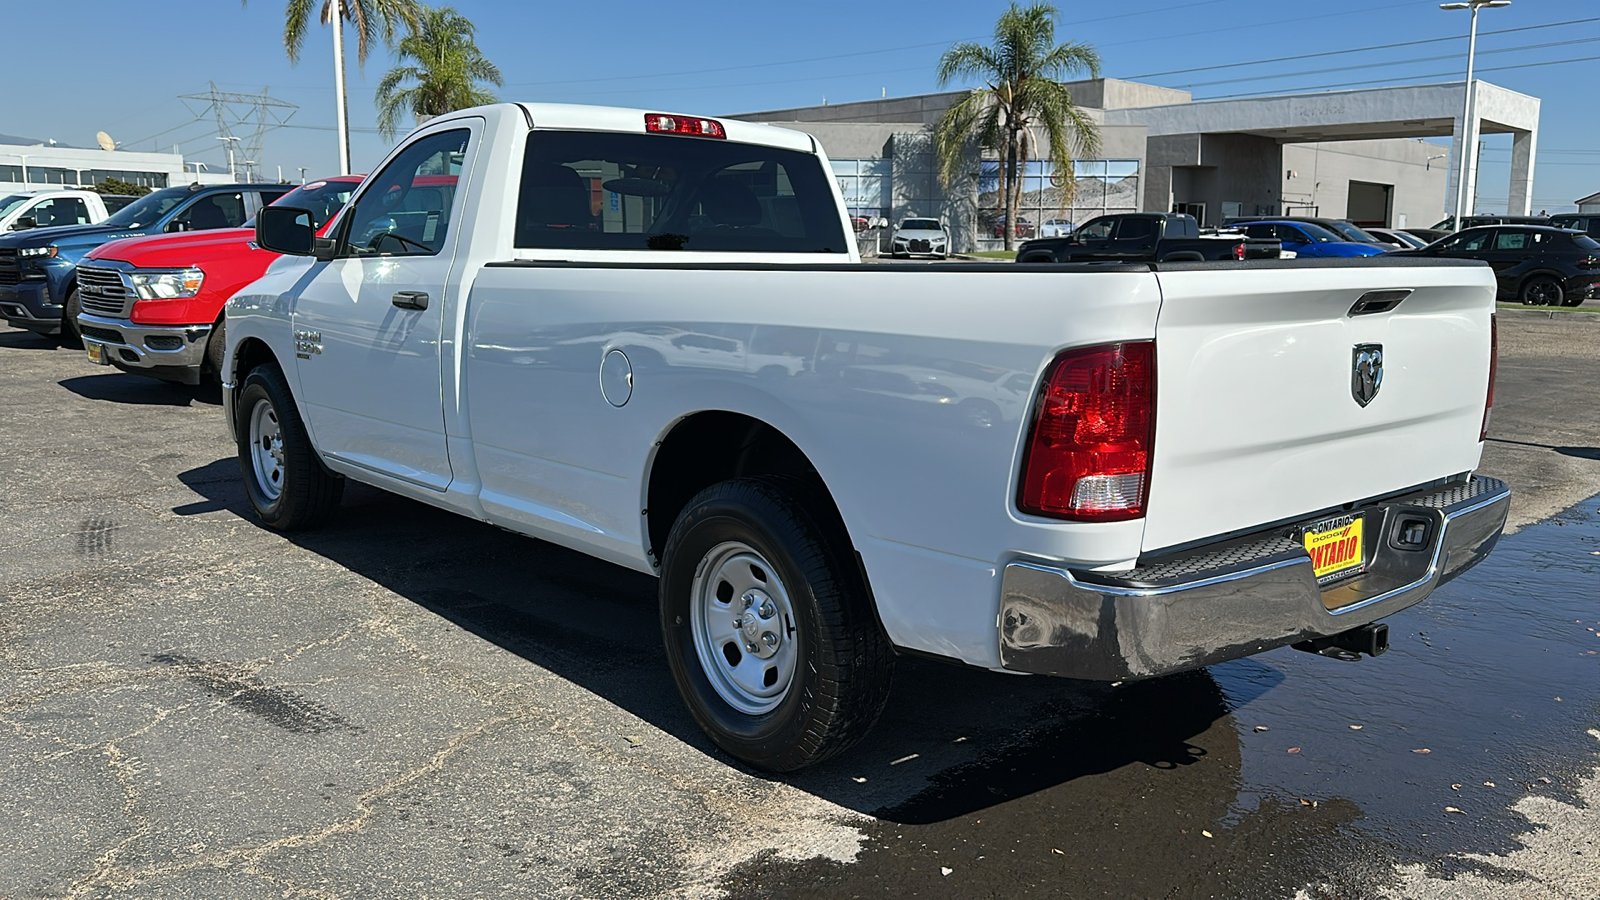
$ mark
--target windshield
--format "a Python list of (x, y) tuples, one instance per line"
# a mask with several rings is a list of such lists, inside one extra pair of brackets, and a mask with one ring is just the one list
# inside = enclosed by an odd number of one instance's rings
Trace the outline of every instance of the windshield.
[(133, 202), (101, 223), (114, 228), (128, 228), (151, 224), (159, 219), (189, 196), (192, 192), (186, 187), (176, 187), (165, 189), (148, 194)]
[(1586, 235), (1577, 235), (1572, 238), (1574, 244), (1583, 250), (1590, 252), (1600, 251), (1600, 242)]
[[(346, 203), (358, 185), (355, 181), (321, 181), (299, 186), (270, 205), (310, 210), (313, 221), (313, 230), (320, 230)], [(254, 227), (254, 218), (249, 222), (245, 223), (245, 227)]]
[(904, 230), (929, 230), (936, 231), (941, 230), (940, 224), (937, 220), (927, 219), (907, 219), (902, 222), (901, 228)]
[(10, 214), (29, 199), (29, 195), (9, 195), (0, 200), (0, 217)]
[(1335, 221), (1330, 223), (1331, 227), (1343, 236), (1345, 240), (1366, 243), (1383, 243), (1375, 237), (1350, 223)]
[(1319, 225), (1311, 223), (1293, 223), (1314, 241), (1319, 243), (1336, 242), (1346, 242), (1346, 237), (1336, 234)]
[[(1550, 224), (1552, 227), (1568, 229), (1581, 229), (1580, 222), (1580, 218), (1576, 216), (1554, 216), (1550, 218)], [(6, 210), (0, 208), (0, 215), (3, 215)]]

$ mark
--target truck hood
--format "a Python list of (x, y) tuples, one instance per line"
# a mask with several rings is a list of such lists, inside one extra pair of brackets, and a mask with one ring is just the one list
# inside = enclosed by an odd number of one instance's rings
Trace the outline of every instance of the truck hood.
[(92, 247), (118, 237), (130, 237), (144, 234), (137, 229), (117, 228), (100, 225), (74, 225), (25, 230), (0, 237), (0, 247), (11, 248), (32, 248), (53, 244), (64, 249), (70, 247)]
[(251, 245), (255, 235), (254, 229), (239, 228), (172, 234), (152, 235), (120, 239), (101, 245), (90, 254), (91, 259), (124, 261), (140, 268), (182, 268), (220, 258), (236, 256), (256, 251)]

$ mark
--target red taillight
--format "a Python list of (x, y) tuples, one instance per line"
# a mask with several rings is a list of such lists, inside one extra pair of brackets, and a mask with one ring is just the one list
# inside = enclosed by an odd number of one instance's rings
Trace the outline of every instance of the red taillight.
[(722, 123), (710, 119), (660, 114), (645, 114), (645, 125), (647, 132), (689, 135), (714, 138), (727, 138)]
[(1494, 393), (1497, 370), (1498, 344), (1497, 335), (1497, 316), (1491, 313), (1491, 346), (1489, 374), (1485, 410), (1480, 433), (1480, 442), (1487, 440), (1489, 426), (1494, 398)]
[(1242, 241), (1234, 246), (1233, 256), (1237, 260), (1244, 260), (1246, 257), (1246, 248), (1245, 243)]
[(1098, 521), (1134, 519), (1144, 515), (1148, 497), (1154, 432), (1155, 372), (1154, 343), (1149, 341), (1113, 344), (1070, 351), (1059, 356), (1048, 370), (1038, 397), (1024, 456), (1017, 503), (1022, 512), (1057, 518)]

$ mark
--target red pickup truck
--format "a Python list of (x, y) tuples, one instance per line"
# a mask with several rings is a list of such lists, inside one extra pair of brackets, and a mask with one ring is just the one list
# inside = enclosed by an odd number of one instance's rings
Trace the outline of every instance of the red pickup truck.
[[(88, 356), (92, 362), (171, 381), (195, 385), (219, 372), (225, 344), (223, 310), (226, 301), (241, 288), (258, 279), (279, 255), (256, 247), (252, 221), (243, 228), (139, 237), (105, 243), (90, 253), (77, 268), (80, 293), (95, 300), (77, 317)], [(361, 176), (341, 176), (303, 185), (283, 196), (278, 202), (311, 211), (319, 232), (327, 226), (361, 181)]]

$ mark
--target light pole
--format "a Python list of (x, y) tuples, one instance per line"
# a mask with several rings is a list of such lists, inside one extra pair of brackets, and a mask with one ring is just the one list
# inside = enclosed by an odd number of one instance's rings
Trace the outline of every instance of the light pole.
[(224, 142), (228, 153), (230, 181), (236, 182), (237, 178), (235, 166), (235, 146), (241, 139), (236, 136), (221, 136), (216, 139)]
[(350, 174), (350, 160), (343, 50), (342, 41), (342, 13), (340, 0), (330, 0), (330, 20), (333, 30), (333, 43), (335, 62), (336, 125), (339, 155), (339, 173), (346, 175)]
[(1475, 130), (1472, 126), (1473, 104), (1473, 74), (1478, 11), (1482, 7), (1496, 8), (1509, 6), (1512, 0), (1462, 0), (1462, 2), (1450, 2), (1438, 4), (1441, 10), (1454, 10), (1469, 9), (1471, 13), (1462, 129), (1458, 166), (1458, 182), (1454, 216), (1456, 229), (1460, 230), (1464, 215), (1463, 208), (1467, 202), (1467, 186), (1468, 176), (1467, 151), (1469, 141), (1473, 140)]

